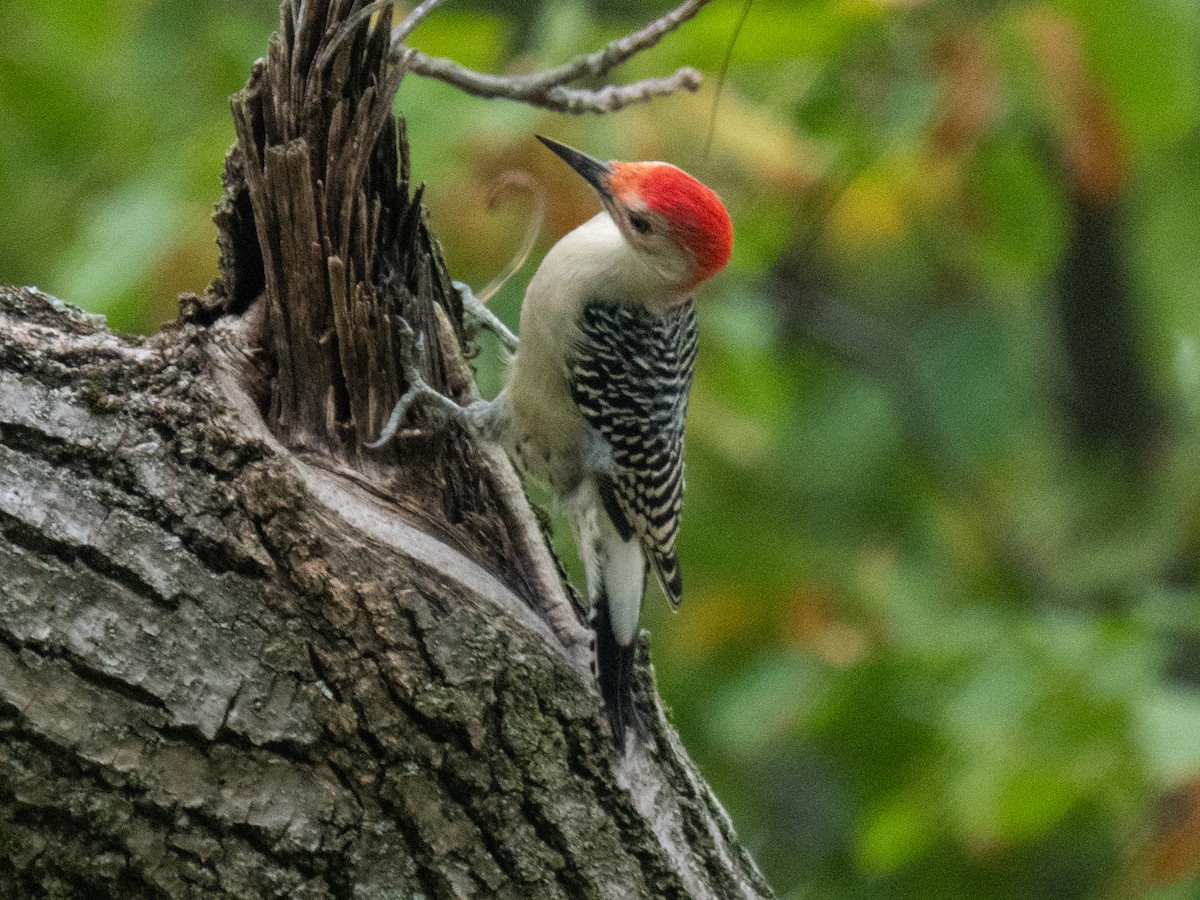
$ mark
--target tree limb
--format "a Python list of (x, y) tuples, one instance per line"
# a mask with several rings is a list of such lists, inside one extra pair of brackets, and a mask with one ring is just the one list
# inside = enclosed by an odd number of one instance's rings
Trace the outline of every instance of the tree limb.
[(29, 290), (0, 289), (0, 837), (0, 896), (160, 898), (337, 898), (359, 896), (498, 898), (725, 898), (769, 896), (718, 805), (664, 722), (652, 742), (621, 758), (611, 744), (586, 664), (501, 574), (426, 529), (401, 496), (382, 493), (327, 452), (291, 450), (267, 429), (245, 377), (256, 365), (243, 317), (227, 317), (210, 327), (185, 324), (146, 341), (124, 340)]

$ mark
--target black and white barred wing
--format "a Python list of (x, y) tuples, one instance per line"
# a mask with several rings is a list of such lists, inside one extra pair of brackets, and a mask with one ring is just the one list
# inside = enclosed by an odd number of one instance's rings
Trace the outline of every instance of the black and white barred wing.
[(682, 597), (682, 579), (675, 551), (684, 488), (683, 432), (696, 352), (696, 329), (694, 305), (690, 300), (663, 318), (655, 315), (640, 305), (594, 302), (584, 307), (580, 323), (583, 336), (570, 362), (573, 398), (586, 420), (611, 445), (611, 472), (597, 474), (606, 510), (625, 539), (636, 536), (654, 568), (669, 600), (676, 606)]

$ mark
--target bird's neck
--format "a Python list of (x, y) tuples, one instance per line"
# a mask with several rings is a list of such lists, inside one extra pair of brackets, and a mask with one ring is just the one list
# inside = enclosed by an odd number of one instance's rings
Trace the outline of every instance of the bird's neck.
[(572, 273), (576, 289), (583, 293), (603, 293), (613, 300), (643, 304), (653, 311), (662, 313), (685, 302), (694, 286), (691, 263), (684, 257), (660, 257), (641, 252), (630, 245), (607, 211), (600, 213), (565, 236), (552, 248), (542, 267), (550, 264), (557, 273)]

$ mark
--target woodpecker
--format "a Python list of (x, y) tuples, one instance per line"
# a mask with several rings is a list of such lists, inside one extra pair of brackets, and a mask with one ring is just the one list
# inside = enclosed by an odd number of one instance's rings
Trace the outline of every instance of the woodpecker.
[(696, 321), (692, 295), (697, 286), (725, 266), (732, 251), (732, 222), (716, 193), (677, 167), (663, 162), (604, 162), (539, 135), (539, 139), (598, 191), (604, 210), (552, 246), (531, 281), (520, 314), (520, 340), (501, 396), (511, 407), (510, 451), (519, 468), (546, 481), (569, 515), (587, 579), (598, 682), (619, 745), (630, 717), (634, 644), (648, 569), (653, 571), (673, 607), (682, 600), (682, 578), (675, 550), (683, 493), (683, 430), (696, 353)]
[[(597, 681), (618, 746), (624, 747), (626, 726), (631, 721), (634, 645), (648, 571), (653, 571), (673, 607), (682, 599), (682, 578), (675, 550), (684, 488), (683, 431), (696, 353), (695, 288), (726, 266), (732, 250), (732, 221), (716, 193), (680, 169), (664, 162), (603, 162), (540, 135), (539, 139), (598, 192), (603, 210), (559, 240), (547, 254), (529, 284), (520, 313), (519, 342), (458, 282), (466, 308), (497, 331), (513, 351), (502, 392), (492, 401), (479, 401), (464, 410), (441, 397), (442, 407), (464, 418), (481, 435), (501, 442), (521, 472), (547, 482), (570, 521), (586, 574)], [(389, 440), (408, 406), (402, 398), (377, 444)], [(412, 371), (409, 395), (431, 393)]]

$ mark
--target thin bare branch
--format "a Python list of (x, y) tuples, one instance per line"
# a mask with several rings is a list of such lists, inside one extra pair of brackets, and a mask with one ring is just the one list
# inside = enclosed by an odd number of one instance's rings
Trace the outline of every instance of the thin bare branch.
[[(409, 71), (443, 81), (477, 97), (508, 99), (560, 112), (575, 113), (592, 112), (605, 113), (682, 90), (696, 91), (702, 79), (700, 73), (691, 67), (680, 68), (671, 76), (646, 79), (629, 84), (592, 89), (566, 87), (570, 83), (584, 77), (600, 77), (638, 53), (655, 45), (666, 35), (694, 17), (710, 0), (689, 0), (637, 31), (615, 40), (593, 53), (582, 55), (560, 66), (533, 74), (504, 76), (473, 71), (448, 58), (430, 57), (415, 50), (409, 60)], [(418, 14), (433, 0), (428, 0), (408, 17), (419, 21)]]
[(627, 106), (648, 101), (656, 97), (667, 96), (682, 90), (694, 92), (700, 88), (703, 77), (695, 68), (683, 67), (671, 76), (645, 79), (625, 85), (612, 85), (596, 90), (555, 87), (548, 92), (545, 103), (539, 104), (548, 109), (575, 114), (588, 112), (601, 113), (615, 112)]
[(711, 0), (688, 0), (678, 7), (635, 32), (614, 40), (599, 50), (578, 57), (560, 66), (528, 76), (513, 76), (512, 81), (525, 91), (548, 91), (551, 87), (567, 84), (585, 76), (597, 77), (605, 74), (638, 53), (655, 45), (666, 35), (697, 15)]
[(440, 6), (446, 0), (423, 0), (403, 21), (393, 28), (391, 35), (391, 41), (393, 47), (403, 42), (408, 36), (426, 17)]
[(620, 86), (609, 85), (599, 89), (570, 88), (557, 84), (545, 85), (538, 76), (500, 76), (470, 70), (447, 58), (427, 56), (414, 50), (409, 60), (409, 71), (450, 84), (472, 95), (487, 99), (497, 98), (513, 100), (559, 112), (574, 113), (592, 112), (603, 113), (616, 111), (626, 106), (683, 90), (696, 91), (702, 80), (701, 74), (692, 67), (683, 67), (668, 77), (647, 79)]

